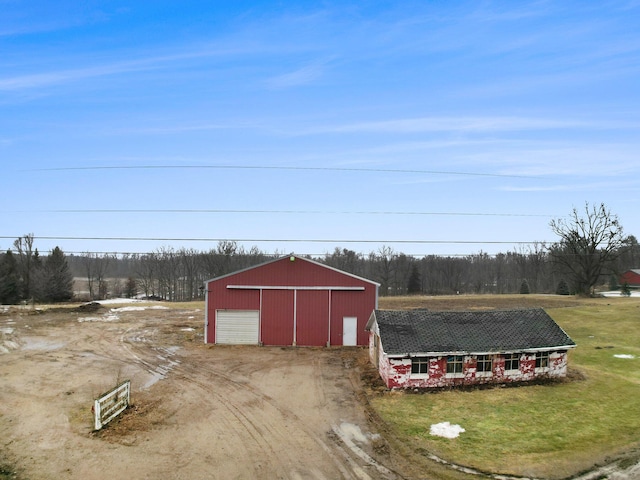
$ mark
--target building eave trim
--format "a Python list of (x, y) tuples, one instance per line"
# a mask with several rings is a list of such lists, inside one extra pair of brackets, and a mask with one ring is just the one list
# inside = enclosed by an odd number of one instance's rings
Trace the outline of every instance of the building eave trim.
[(236, 290), (304, 290), (327, 291), (364, 291), (366, 287), (360, 286), (290, 286), (282, 285), (284, 286), (270, 285), (227, 285), (226, 288)]
[(437, 357), (453, 355), (470, 355), (474, 356), (479, 355), (486, 355), (507, 354), (518, 353), (541, 352), (551, 352), (561, 350), (566, 350), (576, 348), (577, 345), (573, 344), (571, 345), (562, 345), (551, 347), (525, 348), (511, 349), (503, 349), (487, 351), (443, 351), (421, 352), (389, 353), (386, 355), (390, 358), (424, 357)]

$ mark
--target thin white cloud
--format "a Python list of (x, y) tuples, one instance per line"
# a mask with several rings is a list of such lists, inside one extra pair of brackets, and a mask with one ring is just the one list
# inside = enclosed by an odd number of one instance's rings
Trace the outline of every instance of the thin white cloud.
[(246, 55), (261, 52), (269, 52), (265, 48), (251, 44), (240, 46), (227, 47), (223, 46), (203, 46), (186, 50), (173, 54), (150, 56), (142, 56), (135, 60), (107, 63), (80, 68), (72, 68), (40, 73), (26, 74), (0, 78), (0, 91), (15, 91), (46, 87), (55, 85), (71, 83), (90, 78), (103, 77), (139, 71), (146, 71), (163, 68), (174, 67), (176, 63), (188, 60), (210, 57), (224, 57), (238, 55)]
[(589, 145), (569, 142), (536, 142), (520, 142), (518, 148), (490, 148), (480, 152), (474, 152), (459, 156), (463, 165), (482, 165), (502, 174), (509, 175), (547, 177), (567, 177), (572, 179), (593, 177), (604, 178), (640, 178), (640, 169), (636, 157), (638, 145), (631, 143), (593, 143)]
[(508, 186), (500, 187), (496, 190), (510, 192), (572, 192), (587, 192), (592, 191), (596, 192), (617, 191), (637, 191), (638, 186), (637, 183), (630, 182), (623, 180), (616, 182), (578, 183), (580, 182), (570, 183), (564, 183), (552, 185), (518, 186)]
[(269, 78), (266, 83), (269, 88), (280, 89), (295, 87), (310, 84), (319, 78), (324, 74), (326, 62), (317, 62), (299, 68), (293, 71)]
[(579, 120), (561, 120), (546, 118), (513, 117), (507, 116), (485, 117), (477, 117), (467, 116), (465, 117), (424, 117), (355, 123), (311, 128), (298, 132), (300, 134), (351, 133), (403, 133), (407, 134), (433, 132), (485, 132), (535, 130), (597, 127), (596, 123)]

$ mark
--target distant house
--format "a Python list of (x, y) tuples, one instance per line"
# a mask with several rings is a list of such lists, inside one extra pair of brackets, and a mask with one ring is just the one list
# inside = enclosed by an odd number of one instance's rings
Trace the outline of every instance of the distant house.
[(576, 346), (575, 342), (565, 333), (543, 309), (525, 309), (521, 310), (446, 312), (419, 310), (408, 311), (374, 310), (365, 328), (369, 331), (369, 349), (370, 357), (388, 388), (432, 388), (491, 383), (504, 383), (530, 381), (537, 378), (555, 378), (567, 376), (567, 351)]
[(632, 269), (627, 271), (621, 275), (619, 281), (620, 285), (624, 285), (625, 283), (632, 287), (640, 288), (640, 269)]

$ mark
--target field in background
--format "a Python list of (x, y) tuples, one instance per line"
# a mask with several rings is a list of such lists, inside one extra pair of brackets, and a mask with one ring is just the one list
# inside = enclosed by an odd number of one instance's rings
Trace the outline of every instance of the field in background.
[(527, 294), (529, 295), (513, 294), (506, 294), (502, 295), (454, 295), (432, 296), (411, 296), (379, 297), (379, 309), (406, 309), (427, 308), (433, 310), (469, 310), (492, 309), (532, 308), (537, 307), (548, 308), (571, 307), (594, 305), (600, 305), (607, 299), (601, 298), (586, 298), (574, 296)]
[[(640, 327), (640, 298), (585, 298), (535, 295), (505, 295), (498, 296), (407, 297), (380, 298), (380, 308), (427, 308), (435, 310), (456, 309), (543, 307), (579, 345), (569, 355), (570, 375), (567, 380), (553, 384), (465, 391), (455, 390), (426, 394), (391, 392), (372, 396), (371, 404), (392, 432), (400, 449), (419, 457), (426, 452), (435, 454), (449, 461), (481, 470), (517, 475), (551, 478), (565, 478), (637, 448), (640, 437)], [(429, 435), (430, 425), (446, 421), (461, 425), (466, 431), (454, 440)]]

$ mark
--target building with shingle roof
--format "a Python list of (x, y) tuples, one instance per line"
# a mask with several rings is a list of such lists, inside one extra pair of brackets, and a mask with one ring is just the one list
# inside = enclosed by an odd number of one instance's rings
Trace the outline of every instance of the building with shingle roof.
[(566, 376), (568, 350), (575, 347), (575, 343), (542, 308), (531, 309), (476, 311), (374, 310), (366, 326), (370, 336), (370, 356), (373, 363), (377, 366), (381, 376), (389, 388), (427, 388), (486, 383), (524, 382), (543, 377), (554, 378)]

